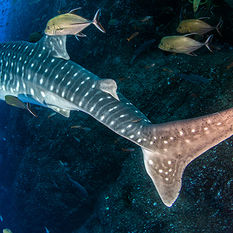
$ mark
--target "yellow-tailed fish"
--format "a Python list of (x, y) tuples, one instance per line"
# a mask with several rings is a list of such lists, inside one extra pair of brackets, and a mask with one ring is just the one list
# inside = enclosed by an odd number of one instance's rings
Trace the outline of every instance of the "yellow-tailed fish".
[(195, 33), (201, 35), (205, 34), (206, 33), (215, 29), (216, 29), (219, 34), (221, 35), (220, 31), (219, 30), (223, 23), (222, 19), (220, 19), (220, 20), (216, 27), (210, 25), (203, 21), (204, 20), (198, 19), (185, 19), (187, 20), (182, 20), (179, 24), (176, 30), (177, 30), (177, 32), (186, 34), (187, 33)]
[(187, 37), (189, 35), (185, 35), (183, 36), (171, 36), (163, 37), (158, 47), (161, 49), (165, 51), (177, 53), (182, 53), (190, 55), (196, 55), (192, 53), (192, 52), (200, 48), (205, 45), (208, 49), (212, 52), (212, 51), (209, 46), (209, 43), (213, 36), (214, 35), (209, 36), (205, 42), (203, 43), (202, 43), (191, 38)]
[(52, 36), (53, 35), (72, 35), (84, 37), (87, 36), (80, 32), (83, 30), (91, 24), (94, 24), (100, 31), (105, 33), (105, 29), (102, 26), (99, 21), (100, 11), (100, 9), (98, 9), (93, 19), (94, 20), (89, 20), (82, 17), (76, 14), (77, 10), (81, 9), (80, 8), (76, 8), (68, 13), (59, 15), (49, 20), (46, 27), (45, 32), (45, 34)]

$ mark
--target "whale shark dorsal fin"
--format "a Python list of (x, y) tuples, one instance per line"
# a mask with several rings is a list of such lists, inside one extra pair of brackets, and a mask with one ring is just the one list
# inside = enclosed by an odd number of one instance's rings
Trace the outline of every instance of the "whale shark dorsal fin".
[(164, 204), (170, 207), (174, 203), (178, 196), (181, 188), (183, 172), (188, 164), (200, 155), (222, 141), (233, 135), (233, 107), (231, 109), (197, 118), (190, 119), (155, 125), (150, 125), (143, 128), (141, 135), (144, 140), (144, 145), (141, 145), (144, 157), (144, 161), (147, 173), (151, 178)]
[(61, 58), (67, 60), (71, 59), (67, 52), (66, 47), (66, 36), (51, 36), (45, 35), (38, 43), (42, 50), (47, 50), (51, 52), (51, 55), (57, 58)]
[(102, 91), (111, 95), (116, 99), (119, 100), (119, 98), (117, 94), (117, 86), (116, 82), (112, 79), (100, 79), (102, 80), (98, 80), (97, 87), (98, 88)]

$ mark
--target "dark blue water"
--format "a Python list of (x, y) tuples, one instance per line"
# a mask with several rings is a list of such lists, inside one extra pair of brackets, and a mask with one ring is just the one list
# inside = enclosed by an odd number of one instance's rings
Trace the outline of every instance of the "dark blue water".
[[(5, 228), (11, 229), (13, 233), (40, 233), (48, 231), (52, 233), (106, 233), (114, 232), (147, 233), (164, 233), (168, 232), (183, 233), (202, 232), (233, 233), (233, 163), (232, 159), (233, 145), (232, 137), (200, 156), (187, 167), (184, 173), (180, 196), (171, 208), (167, 208), (161, 201), (150, 179), (146, 173), (140, 148), (132, 143), (118, 136), (84, 113), (72, 112), (69, 120), (57, 114), (51, 117), (51, 110), (33, 106), (33, 110), (38, 114), (40, 118), (35, 118), (26, 111), (8, 106), (2, 101), (0, 105), (0, 215), (4, 219), (0, 224), (0, 232)], [(97, 9), (102, 8), (101, 22), (108, 33), (102, 34), (93, 25), (86, 29), (87, 38), (82, 38), (78, 41), (73, 37), (69, 37), (67, 43), (68, 52), (73, 60), (102, 78), (111, 78), (117, 81), (119, 90), (155, 123), (165, 122), (180, 119), (195, 117), (223, 110), (232, 107), (233, 69), (228, 67), (233, 61), (233, 36), (232, 8), (216, 0), (212, 6), (202, 5), (196, 17), (211, 16), (211, 24), (216, 25), (221, 15), (224, 21), (221, 37), (214, 32), (214, 55), (204, 48), (197, 52), (197, 57), (164, 53), (156, 48), (162, 36), (176, 34), (175, 29), (181, 17), (193, 17), (192, 5), (187, 1), (159, 1), (153, 0), (139, 1), (120, 0), (88, 1), (57, 0), (52, 1), (38, 0), (25, 1), (21, 0), (1, 0), (0, 5), (0, 41), (29, 40), (31, 33), (43, 33), (47, 21), (59, 13), (67, 12), (72, 9), (81, 6), (80, 15), (92, 19)], [(148, 41), (153, 41), (153, 45), (137, 54), (138, 49)], [(129, 42), (127, 40), (135, 31), (140, 33)], [(209, 81), (204, 83), (194, 77), (203, 77)], [(153, 20), (144, 22), (145, 16), (153, 16)], [(72, 129), (77, 124), (80, 128)]]

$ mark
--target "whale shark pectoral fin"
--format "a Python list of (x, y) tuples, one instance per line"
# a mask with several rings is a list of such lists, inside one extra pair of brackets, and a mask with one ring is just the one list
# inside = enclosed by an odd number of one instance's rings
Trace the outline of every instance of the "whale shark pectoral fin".
[(46, 49), (50, 51), (52, 56), (53, 56), (57, 58), (61, 58), (67, 60), (71, 59), (67, 52), (66, 47), (66, 40), (67, 36), (51, 36), (45, 35), (38, 43), (40, 46), (41, 44), (41, 49)]
[(63, 109), (55, 106), (50, 106), (52, 105), (49, 106), (48, 104), (49, 109), (50, 107), (51, 109), (65, 117), (69, 118), (70, 116), (70, 110)]
[(117, 86), (116, 82), (112, 79), (100, 79), (102, 80), (98, 80), (97, 87), (102, 91), (111, 95), (116, 99), (119, 101), (119, 98), (116, 91), (117, 91)]
[(182, 174), (189, 163), (206, 151), (229, 137), (233, 136), (233, 107), (231, 109), (197, 118), (190, 119), (155, 125), (151, 125), (145, 126), (142, 130), (141, 135), (144, 140), (144, 144), (141, 144), (144, 157), (144, 161), (147, 172), (151, 178), (164, 204), (170, 207), (178, 197), (181, 187)]

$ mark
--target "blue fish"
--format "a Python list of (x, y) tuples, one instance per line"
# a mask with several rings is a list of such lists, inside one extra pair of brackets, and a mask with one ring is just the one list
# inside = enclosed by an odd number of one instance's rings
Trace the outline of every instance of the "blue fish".
[(161, 124), (152, 124), (143, 113), (142, 113), (117, 91), (117, 85), (115, 81), (111, 79), (101, 79), (79, 65), (71, 61), (66, 49), (66, 36), (44, 36), (40, 41), (34, 44), (27, 42), (12, 42), (0, 44), (1, 75), (0, 82), (0, 99), (4, 100), (6, 96), (13, 96), (18, 98), (21, 102), (35, 104), (49, 108), (61, 114), (66, 117), (70, 117), (70, 111), (76, 111), (80, 110), (90, 115), (116, 133), (125, 138), (140, 146), (143, 152), (145, 168), (152, 180), (164, 204), (170, 207), (174, 203), (178, 196), (181, 188), (182, 175), (186, 166), (197, 157), (215, 145), (228, 138), (233, 135), (233, 108), (213, 114), (197, 118), (172, 122)]

